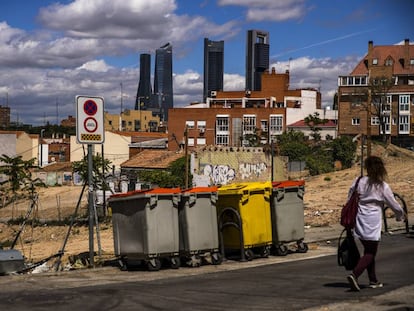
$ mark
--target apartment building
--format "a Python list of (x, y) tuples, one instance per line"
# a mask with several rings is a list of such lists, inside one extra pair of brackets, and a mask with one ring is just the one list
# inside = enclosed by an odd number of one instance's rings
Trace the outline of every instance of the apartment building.
[(334, 111), (326, 111), (321, 108), (321, 98), (319, 90), (307, 89), (289, 89), (289, 71), (277, 74), (273, 67), (272, 70), (264, 72), (261, 77), (262, 90), (258, 91), (221, 91), (213, 92), (212, 97), (207, 98), (206, 103), (193, 104), (183, 108), (174, 108), (169, 111), (170, 117), (168, 128), (168, 150), (180, 150), (186, 146), (191, 149), (206, 146), (212, 146), (245, 147), (255, 145), (264, 145), (276, 140), (278, 136), (287, 130), (287, 125), (302, 120), (306, 117), (317, 112), (324, 118), (334, 120), (336, 115)]
[(403, 146), (414, 146), (414, 116), (412, 112), (414, 108), (414, 45), (410, 44), (409, 39), (405, 39), (402, 44), (394, 45), (381, 45), (375, 46), (372, 41), (368, 41), (368, 51), (349, 75), (338, 77), (338, 134), (343, 135), (356, 135), (360, 134), (387, 138), (395, 144)]

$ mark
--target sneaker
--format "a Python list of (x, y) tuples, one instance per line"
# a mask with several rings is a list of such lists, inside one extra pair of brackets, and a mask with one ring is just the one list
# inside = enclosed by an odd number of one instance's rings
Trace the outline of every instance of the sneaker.
[(351, 290), (356, 291), (360, 291), (360, 288), (358, 283), (357, 280), (353, 274), (351, 274), (347, 276), (347, 279), (350, 285), (351, 289)]
[(384, 286), (383, 283), (379, 282), (370, 282), (369, 285), (370, 288), (382, 288)]

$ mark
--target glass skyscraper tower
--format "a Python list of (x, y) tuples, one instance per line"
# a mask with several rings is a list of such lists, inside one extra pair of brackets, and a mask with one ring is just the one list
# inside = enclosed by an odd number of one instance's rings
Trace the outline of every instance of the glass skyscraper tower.
[(212, 41), (205, 37), (204, 42), (204, 76), (203, 99), (204, 103), (207, 97), (212, 97), (212, 91), (223, 91), (223, 84), (224, 62), (224, 41)]
[(159, 108), (161, 121), (168, 121), (168, 109), (173, 108), (173, 92), (172, 69), (172, 45), (168, 43), (161, 47), (156, 50), (155, 61), (154, 91), (153, 96), (153, 102), (155, 102), (157, 106), (151, 108)]
[(151, 54), (140, 54), (140, 78), (137, 93), (135, 105), (135, 110), (146, 110), (150, 106), (152, 90), (151, 87)]
[(251, 90), (257, 91), (261, 90), (261, 77), (262, 73), (269, 69), (269, 33), (264, 31), (256, 30), (248, 30), (247, 34), (246, 53), (246, 91)]

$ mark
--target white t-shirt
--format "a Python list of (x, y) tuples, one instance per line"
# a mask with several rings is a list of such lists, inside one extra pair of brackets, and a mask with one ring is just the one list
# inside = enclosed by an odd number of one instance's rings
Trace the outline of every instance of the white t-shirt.
[[(368, 240), (379, 241), (381, 237), (382, 219), (382, 210), (385, 206), (385, 204), (393, 210), (396, 215), (396, 220), (401, 221), (403, 217), (404, 213), (403, 209), (395, 198), (390, 186), (385, 181), (380, 185), (369, 185), (367, 176), (364, 176), (359, 180), (358, 191), (360, 195), (358, 211), (356, 219), (356, 224), (354, 230), (354, 236), (363, 240)], [(357, 178), (355, 179), (348, 193), (348, 200), (351, 195), (355, 186)]]

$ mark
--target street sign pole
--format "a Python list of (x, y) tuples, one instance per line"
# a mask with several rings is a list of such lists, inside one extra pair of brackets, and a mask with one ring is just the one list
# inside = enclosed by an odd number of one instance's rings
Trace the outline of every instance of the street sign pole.
[(93, 184), (93, 163), (92, 148), (92, 144), (88, 144), (88, 200), (89, 222), (89, 265), (94, 268), (94, 207)]
[(94, 265), (94, 227), (95, 211), (94, 196), (93, 173), (93, 151), (92, 144), (104, 144), (104, 100), (102, 97), (94, 96), (76, 96), (76, 102), (77, 122), (76, 126), (77, 138), (77, 142), (81, 144), (87, 144), (88, 148), (88, 153), (87, 157), (88, 165), (88, 204), (89, 226), (89, 264), (92, 268)]

